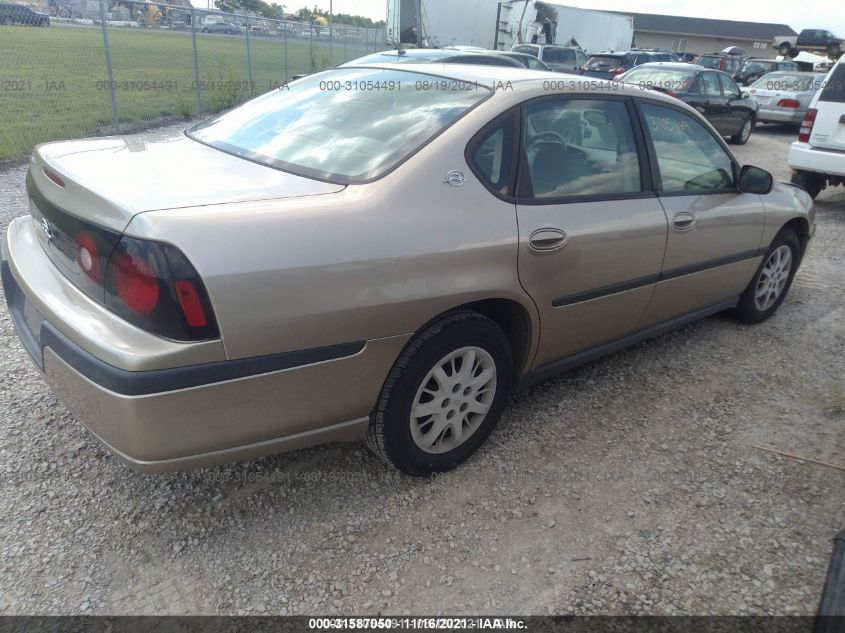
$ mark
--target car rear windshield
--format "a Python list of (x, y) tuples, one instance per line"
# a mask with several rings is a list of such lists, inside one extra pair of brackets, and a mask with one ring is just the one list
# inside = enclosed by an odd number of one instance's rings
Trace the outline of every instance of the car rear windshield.
[(638, 67), (628, 72), (624, 77), (624, 83), (633, 84), (643, 88), (647, 88), (670, 92), (685, 92), (690, 90), (696, 79), (695, 72), (680, 70), (672, 70), (656, 67)]
[(221, 150), (261, 164), (313, 178), (343, 184), (365, 182), (383, 175), (442, 131), (470, 109), (492, 94), (490, 90), (476, 84), (401, 70), (350, 68), (316, 74), (261, 96), (231, 111), (188, 130), (189, 137)]
[(811, 76), (792, 73), (769, 73), (752, 84), (752, 88), (767, 90), (799, 92), (815, 91), (822, 87), (822, 76)]
[(748, 74), (751, 73), (769, 72), (777, 66), (774, 62), (758, 62), (746, 62), (742, 67), (741, 72)]
[(722, 58), (709, 56), (699, 57), (695, 64), (711, 69), (721, 69)]
[(622, 66), (624, 58), (620, 56), (593, 56), (588, 61), (586, 65), (589, 71), (597, 71), (610, 70)]
[(539, 57), (539, 48), (536, 46), (529, 46), (519, 46), (512, 49), (514, 52), (518, 52), (527, 54), (531, 55), (535, 57)]
[(824, 88), (819, 97), (819, 101), (841, 103), (845, 103), (845, 63), (840, 62), (824, 83)]

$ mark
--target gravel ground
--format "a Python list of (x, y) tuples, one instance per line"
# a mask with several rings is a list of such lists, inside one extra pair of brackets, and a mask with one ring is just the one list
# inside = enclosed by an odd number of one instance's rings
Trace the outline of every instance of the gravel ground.
[[(778, 315), (754, 328), (715, 316), (537, 386), (515, 398), (487, 444), (465, 467), (427, 482), (397, 475), (356, 445), (334, 445), (207, 470), (159, 476), (138, 475), (107, 454), (50, 393), (18, 342), (3, 302), (0, 309), (0, 614), (275, 614), (338, 613), (813, 614), (818, 604), (833, 535), (845, 526), (845, 473), (842, 469), (780, 457), (757, 446), (845, 466), (845, 189), (824, 192), (818, 202), (818, 236)], [(738, 156), (787, 178), (785, 156), (794, 132), (768, 126), (758, 130)], [(0, 174), (0, 226), (26, 211), (23, 165)]]

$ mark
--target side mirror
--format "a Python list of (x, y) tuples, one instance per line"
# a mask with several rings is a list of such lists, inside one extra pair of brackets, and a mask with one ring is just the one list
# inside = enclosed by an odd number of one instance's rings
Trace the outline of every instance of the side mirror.
[(741, 170), (738, 186), (740, 192), (756, 194), (767, 194), (773, 189), (774, 181), (772, 174), (760, 168), (750, 165), (744, 165)]

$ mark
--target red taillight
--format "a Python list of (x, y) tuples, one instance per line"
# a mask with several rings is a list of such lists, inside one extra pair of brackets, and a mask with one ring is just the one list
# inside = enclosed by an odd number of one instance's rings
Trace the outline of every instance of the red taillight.
[(616, 67), (618, 68), (614, 68), (609, 71), (611, 75), (615, 75), (614, 76), (622, 74), (626, 71), (624, 67)]
[(179, 302), (184, 315), (189, 326), (194, 327), (205, 327), (208, 322), (198, 293), (194, 285), (191, 281), (175, 281), (175, 286)]
[(798, 138), (799, 142), (809, 143), (817, 113), (817, 109), (809, 109), (806, 114), (800, 128)]
[(44, 175), (55, 184), (60, 187), (64, 188), (65, 184), (63, 180), (52, 170), (45, 167), (43, 170)]
[(580, 74), (584, 74), (588, 71), (588, 67), (586, 66), (581, 66), (580, 69)]
[(780, 107), (796, 109), (800, 107), (799, 101), (792, 99), (781, 99), (777, 104), (778, 107)]
[(103, 280), (98, 250), (94, 236), (90, 231), (84, 230), (76, 238), (76, 258), (77, 264), (84, 274), (96, 284), (101, 285)]
[(132, 312), (141, 315), (149, 315), (154, 311), (158, 303), (160, 294), (158, 280), (153, 276), (151, 268), (145, 261), (134, 258), (127, 253), (121, 253), (112, 264), (114, 271), (114, 282), (117, 295)]

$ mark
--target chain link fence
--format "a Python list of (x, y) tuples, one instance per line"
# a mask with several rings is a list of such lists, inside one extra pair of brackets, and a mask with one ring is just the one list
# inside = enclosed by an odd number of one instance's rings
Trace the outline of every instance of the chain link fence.
[(351, 27), (339, 24), (325, 26), (180, 6), (121, 0), (109, 5), (105, 0), (76, 0), (74, 5), (49, 1), (49, 26), (43, 16), (17, 20), (0, 18), (0, 75), (0, 160), (24, 157), (39, 142), (107, 134), (124, 133), (228, 109), (248, 99), (278, 87), (301, 75), (315, 72), (385, 48), (385, 30)]

